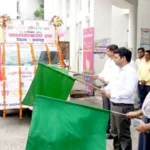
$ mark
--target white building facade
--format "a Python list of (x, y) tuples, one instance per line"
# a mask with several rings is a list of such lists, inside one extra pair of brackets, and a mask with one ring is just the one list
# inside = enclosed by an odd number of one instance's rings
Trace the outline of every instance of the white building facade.
[[(45, 0), (45, 20), (49, 20), (52, 16), (57, 15), (63, 18), (65, 26), (66, 26), (67, 30), (65, 37), (60, 40), (70, 41), (70, 61), (71, 69), (75, 71), (82, 72), (83, 70), (83, 28), (94, 27), (95, 32), (94, 37), (95, 41), (107, 38), (111, 41), (110, 43), (118, 45), (122, 47), (123, 46), (127, 47), (132, 50), (134, 60), (136, 56), (136, 50), (140, 45), (140, 41), (136, 39), (140, 39), (140, 34), (136, 32), (142, 27), (139, 27), (139, 23), (141, 19), (137, 20), (140, 16), (138, 10), (142, 11), (147, 4), (148, 4), (148, 0), (57, 0), (53, 1)], [(101, 71), (103, 65), (98, 65), (99, 63), (102, 64), (105, 62), (105, 58), (100, 60), (99, 56), (94, 55), (94, 68), (95, 72)], [(141, 2), (143, 8), (137, 3)]]
[[(94, 27), (94, 39), (95, 41), (103, 39), (110, 39), (110, 43), (114, 44), (118, 44), (119, 46), (123, 46), (127, 47), (132, 50), (134, 60), (136, 56), (136, 48), (140, 47), (141, 41), (141, 28), (150, 28), (150, 22), (149, 20), (150, 16), (150, 12), (148, 11), (150, 4), (150, 0), (44, 0), (44, 13), (45, 20), (49, 20), (55, 15), (62, 17), (67, 30), (64, 38), (61, 38), (62, 41), (70, 41), (70, 61), (71, 69), (75, 71), (82, 72), (83, 70), (83, 29), (90, 27)], [(0, 0), (1, 5), (0, 6), (0, 15), (5, 14), (9, 15), (13, 19), (21, 18), (22, 19), (34, 19), (34, 13), (36, 9), (40, 7), (41, 0)], [(96, 73), (101, 71), (104, 61), (105, 63), (106, 57), (102, 59), (97, 55), (94, 55), (94, 69)], [(103, 64), (97, 66), (98, 64)]]

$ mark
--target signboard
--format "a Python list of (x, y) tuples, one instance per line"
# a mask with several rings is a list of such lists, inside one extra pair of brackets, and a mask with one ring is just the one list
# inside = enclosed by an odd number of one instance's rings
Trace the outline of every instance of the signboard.
[[(88, 28), (84, 29), (83, 34), (83, 68), (85, 76), (84, 79), (86, 83), (91, 84), (93, 83), (93, 78), (92, 80), (91, 76), (93, 73), (93, 57), (94, 41), (94, 28), (92, 27), (90, 28)], [(93, 88), (89, 86), (87, 86), (86, 85), (85, 90), (91, 94), (93, 94)]]
[[(5, 44), (5, 66), (6, 86), (5, 90), (6, 96), (6, 109), (11, 109), (15, 108), (15, 109), (20, 107), (19, 98), (20, 91), (19, 90), (19, 74), (18, 72), (19, 68), (18, 64), (17, 45), (15, 44)], [(34, 67), (31, 53), (29, 44), (20, 44), (21, 72), (21, 79), (23, 99), (26, 94), (28, 90), (34, 76)], [(41, 55), (44, 51), (46, 55), (47, 54), (45, 45), (43, 44), (39, 44), (35, 43), (37, 44), (33, 44), (36, 61), (38, 63), (41, 57)], [(56, 52), (58, 55), (58, 52), (55, 44), (51, 43), (46, 45), (49, 47), (51, 55), (50, 55), (52, 63), (53, 62), (57, 64), (55, 65), (58, 65), (58, 57), (56, 60), (57, 54), (55, 58), (54, 55)], [(3, 105), (3, 82), (1, 79), (0, 84), (0, 110), (3, 110), (4, 106)], [(48, 58), (44, 56), (44, 61), (46, 62), (45, 58)], [(54, 57), (54, 62), (53, 60)], [(0, 69), (1, 71), (1, 67)]]
[(141, 39), (140, 46), (145, 48), (146, 50), (150, 49), (150, 29), (146, 28), (142, 28), (141, 31)]
[(27, 20), (11, 20), (10, 24), (7, 26), (4, 32), (5, 37), (4, 35), (5, 41), (7, 43), (41, 43), (50, 43), (55, 41), (55, 31), (53, 26), (50, 26), (50, 25), (49, 21), (45, 21)]
[(1, 69), (1, 43), (0, 45), (0, 82), (2, 80), (2, 76)]
[(110, 44), (111, 39), (109, 38), (106, 38), (102, 39), (95, 41), (94, 46), (94, 54), (99, 54), (100, 58), (102, 59), (106, 56), (106, 52), (107, 48)]

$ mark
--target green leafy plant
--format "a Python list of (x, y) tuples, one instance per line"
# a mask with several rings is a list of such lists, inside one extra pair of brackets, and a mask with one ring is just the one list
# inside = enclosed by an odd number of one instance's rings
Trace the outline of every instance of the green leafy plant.
[(44, 19), (44, 8), (39, 8), (34, 12), (34, 16), (41, 19)]

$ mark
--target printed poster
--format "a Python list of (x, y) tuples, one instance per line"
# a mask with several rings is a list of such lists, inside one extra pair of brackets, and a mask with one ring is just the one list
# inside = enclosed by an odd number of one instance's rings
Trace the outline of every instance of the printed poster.
[(150, 49), (150, 29), (146, 28), (141, 28), (141, 39), (140, 46), (144, 48), (146, 49), (144, 50), (146, 50)]
[[(83, 34), (83, 68), (85, 77), (84, 78), (85, 82), (92, 85), (93, 83), (93, 79), (91, 77), (93, 73), (93, 58), (94, 42), (94, 28), (92, 27), (90, 28), (88, 28), (84, 29)], [(86, 91), (90, 94), (92, 95), (93, 93), (93, 88), (89, 86), (85, 86), (85, 91)]]

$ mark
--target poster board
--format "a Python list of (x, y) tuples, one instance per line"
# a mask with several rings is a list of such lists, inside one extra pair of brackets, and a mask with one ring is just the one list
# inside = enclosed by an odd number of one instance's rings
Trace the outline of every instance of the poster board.
[[(48, 58), (46, 57), (48, 53), (50, 54), (50, 58), (53, 65), (60, 66), (59, 62), (58, 49), (58, 44), (55, 43), (56, 38), (55, 29), (53, 26), (51, 26), (49, 21), (26, 20), (11, 20), (10, 24), (4, 29), (1, 28), (0, 32), (1, 42), (5, 42), (5, 53), (1, 43), (0, 47), (0, 101), (0, 110), (4, 110), (4, 108), (9, 109), (15, 109), (20, 108), (20, 101), (19, 97), (20, 93), (19, 84), (19, 68), (21, 68), (21, 79), (22, 99), (23, 99), (30, 85), (35, 74), (35, 68), (37, 67), (33, 61), (33, 55), (31, 49), (31, 42), (33, 48), (36, 64), (40, 61), (44, 62), (44, 63), (48, 64)], [(20, 51), (20, 57), (21, 63), (19, 67), (18, 63), (18, 54), (17, 43), (19, 43)], [(2, 80), (2, 70), (4, 67), (5, 71), (6, 81)], [(5, 54), (5, 63), (3, 64), (1, 63), (2, 61), (2, 54)], [(5, 95), (5, 102), (6, 104), (4, 106), (4, 93)], [(5, 86), (5, 91), (4, 88), (4, 84)], [(21, 107), (25, 107), (27, 106), (23, 106)], [(52, 59), (55, 58), (54, 60)]]
[(150, 29), (148, 28), (141, 28), (141, 36), (140, 47), (146, 48), (144, 49), (146, 50), (150, 49)]
[[(22, 100), (26, 94), (33, 79), (34, 75), (34, 66), (30, 49), (30, 45), (28, 44), (20, 44), (20, 51), (21, 65), (22, 66), (18, 66), (18, 61), (17, 48), (16, 44), (5, 44), (5, 70), (6, 82), (5, 80), (6, 85), (5, 89), (6, 103), (6, 109), (18, 109), (20, 108), (19, 93), (20, 95), (19, 86), (19, 71), (18, 73), (19, 67), (21, 67), (21, 76), (22, 94)], [(41, 52), (46, 52), (46, 49), (45, 44), (41, 43), (41, 44), (34, 43), (36, 44), (33, 44), (35, 57), (36, 59), (36, 64), (40, 60)], [(2, 110), (4, 109), (3, 98), (3, 80), (0, 80), (0, 110)], [(54, 56), (54, 53), (58, 54), (58, 49), (57, 51), (56, 45), (51, 43), (52, 44), (47, 44), (47, 45), (51, 51), (50, 52), (51, 54), (52, 52)], [(53, 61), (52, 59), (53, 64), (58, 66), (59, 61)], [(2, 49), (0, 50), (1, 54), (2, 54)], [(27, 106), (23, 106), (24, 109)], [(48, 61), (47, 59), (47, 63), (48, 65)], [(1, 67), (3, 66), (1, 66), (0, 69), (2, 69)], [(57, 58), (58, 56), (58, 55), (56, 56)], [(58, 58), (56, 59), (59, 60)]]
[[(93, 85), (93, 80), (91, 76), (92, 76), (93, 72), (93, 59), (94, 43), (94, 28), (92, 27), (88, 28), (87, 28), (83, 30), (83, 69), (84, 73), (85, 77), (84, 75), (84, 80), (86, 83), (91, 85), (92, 83)], [(90, 86), (85, 85), (85, 91), (86, 91), (90, 94), (88, 95), (93, 95), (93, 88)]]
[(51, 26), (49, 21), (30, 20), (11, 20), (11, 21), (8, 26), (4, 29), (4, 39), (5, 43), (39, 43), (53, 43), (55, 40), (55, 30), (53, 26)]

